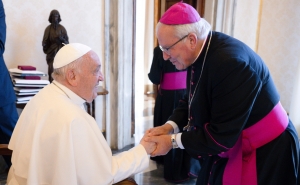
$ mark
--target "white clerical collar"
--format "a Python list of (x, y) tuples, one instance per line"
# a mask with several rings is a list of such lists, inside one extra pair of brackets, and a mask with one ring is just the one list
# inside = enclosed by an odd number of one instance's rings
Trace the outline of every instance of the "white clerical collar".
[[(197, 60), (201, 53), (206, 43), (207, 39), (209, 35), (209, 34), (208, 34), (203, 43), (199, 52), (197, 56), (193, 62), (192, 64), (194, 64), (196, 60)], [(210, 35), (211, 33), (212, 35), (212, 31), (210, 31)]]
[(72, 91), (68, 88), (58, 82), (54, 80), (53, 80), (52, 84), (58, 88), (66, 94), (71, 101), (81, 106), (86, 102), (86, 101)]

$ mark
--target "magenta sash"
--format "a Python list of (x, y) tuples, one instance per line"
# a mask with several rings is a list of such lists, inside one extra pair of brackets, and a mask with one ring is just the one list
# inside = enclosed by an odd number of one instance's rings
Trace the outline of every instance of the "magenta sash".
[(187, 71), (178, 71), (180, 72), (175, 72), (165, 73), (162, 78), (161, 84), (160, 85), (161, 89), (168, 90), (173, 90), (186, 89), (186, 81)]
[(288, 124), (288, 119), (287, 114), (280, 102), (265, 116), (265, 117), (256, 123), (252, 126), (242, 131), (242, 133), (234, 147), (228, 151), (224, 153), (219, 154), (220, 157), (225, 158), (229, 158), (223, 175), (223, 185), (257, 185), (256, 159), (256, 149), (268, 143), (278, 137), (286, 128)]

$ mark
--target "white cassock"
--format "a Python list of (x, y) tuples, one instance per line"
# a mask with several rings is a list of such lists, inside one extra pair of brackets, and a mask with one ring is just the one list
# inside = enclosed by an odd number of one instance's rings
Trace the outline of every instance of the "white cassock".
[(147, 168), (149, 164), (149, 157), (141, 144), (128, 151), (112, 156), (111, 150), (96, 123), (94, 119), (82, 108), (85, 101), (70, 90), (64, 86), (55, 81), (44, 88), (30, 100), (21, 114), (13, 133), (8, 147), (13, 150), (12, 159), (12, 166), (8, 175), (7, 185), (22, 185), (24, 184), (37, 185), (109, 185), (120, 181)]

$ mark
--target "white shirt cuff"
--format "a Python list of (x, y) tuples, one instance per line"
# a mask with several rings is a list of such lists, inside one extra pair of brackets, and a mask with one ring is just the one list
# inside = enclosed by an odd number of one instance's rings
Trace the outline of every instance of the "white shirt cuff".
[(180, 131), (176, 123), (172, 121), (167, 121), (166, 124), (170, 124), (173, 128), (173, 133), (175, 134), (179, 132)]
[(184, 149), (185, 149), (183, 145), (182, 146), (181, 137), (182, 133), (178, 133), (178, 135), (177, 133), (175, 139), (179, 148)]

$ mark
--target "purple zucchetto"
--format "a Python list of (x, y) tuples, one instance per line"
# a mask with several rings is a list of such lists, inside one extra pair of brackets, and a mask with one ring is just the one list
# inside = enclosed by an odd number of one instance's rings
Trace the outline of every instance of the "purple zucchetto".
[(171, 6), (163, 15), (159, 21), (160, 22), (167, 25), (173, 25), (188, 24), (198, 22), (201, 18), (199, 14), (191, 5), (184, 3), (181, 1)]

